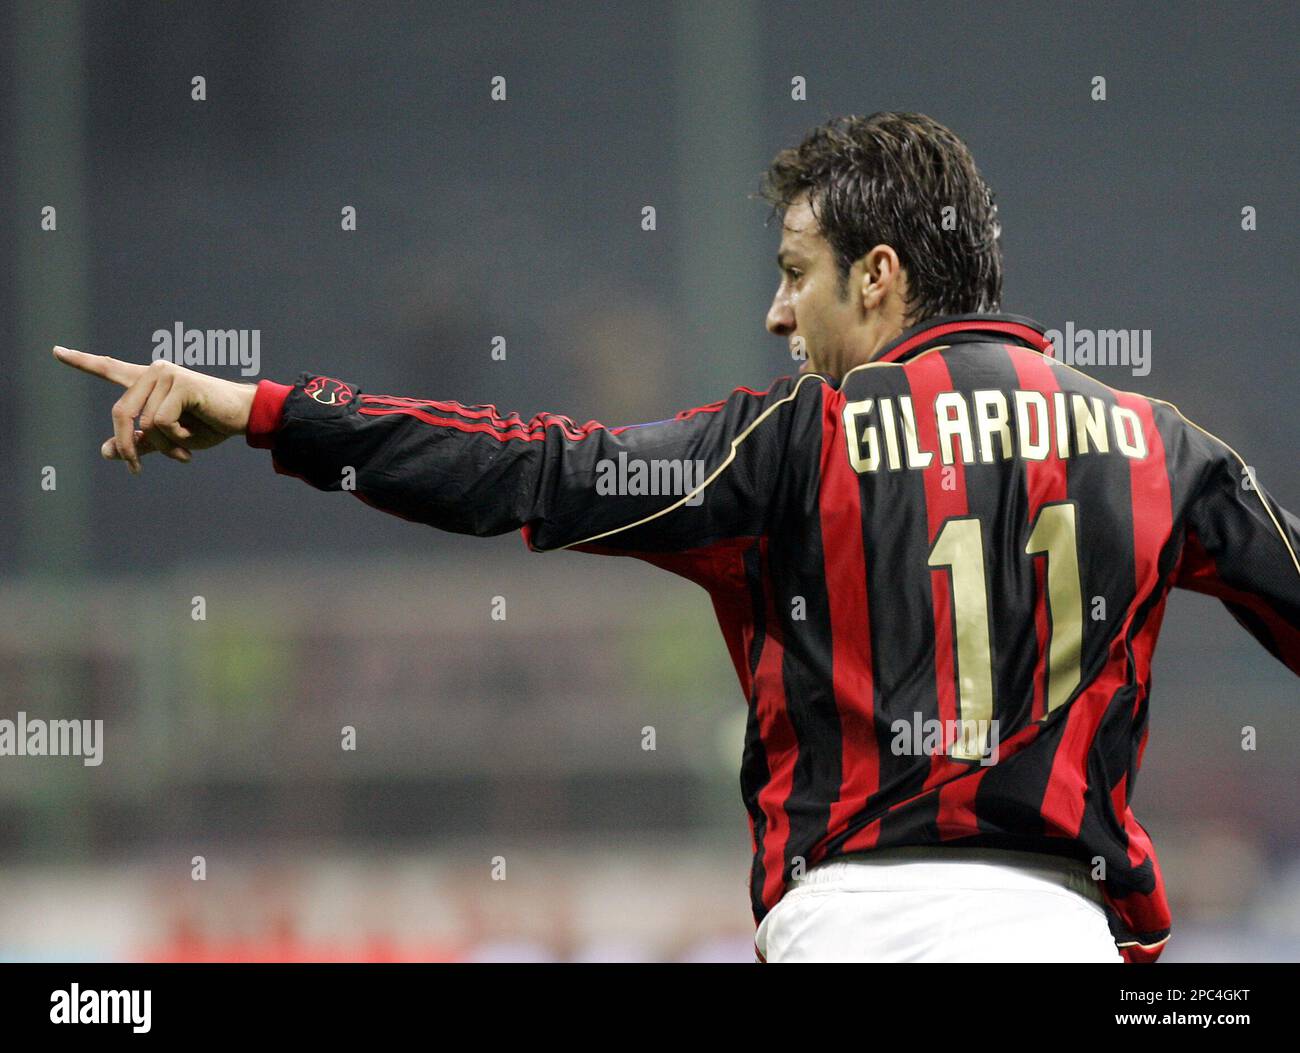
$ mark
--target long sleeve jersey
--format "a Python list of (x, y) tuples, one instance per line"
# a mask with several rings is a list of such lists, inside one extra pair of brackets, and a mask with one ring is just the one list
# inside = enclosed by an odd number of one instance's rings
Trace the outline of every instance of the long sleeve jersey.
[(260, 382), (247, 441), (272, 451), (275, 468), (323, 490), (347, 489), (378, 509), (440, 529), (483, 536), (521, 529), (528, 547), (635, 556), (688, 578), (708, 590), (749, 710), (740, 781), (754, 848), (749, 887), (756, 923), (779, 901), (792, 874), (842, 855), (906, 845), (990, 846), (1066, 856), (1087, 862), (1099, 878), (1113, 935), (1126, 961), (1155, 961), (1168, 938), (1172, 919), (1152, 839), (1129, 807), (1147, 738), (1151, 660), (1169, 591), (1176, 586), (1214, 595), (1269, 652), (1300, 675), (1300, 521), (1272, 500), (1237, 453), (1165, 402), (1114, 389), (1055, 360), (1040, 325), (1013, 314), (930, 318), (839, 381), (807, 372), (648, 424), (612, 427), (543, 412), (527, 420), (486, 406), (366, 393), (352, 383), (307, 373), (294, 385)]

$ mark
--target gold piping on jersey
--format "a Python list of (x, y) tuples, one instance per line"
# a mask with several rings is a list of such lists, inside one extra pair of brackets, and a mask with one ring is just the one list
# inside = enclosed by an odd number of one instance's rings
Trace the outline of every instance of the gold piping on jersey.
[[(1227, 442), (1200, 425), (1192, 421), (1173, 403), (1137, 392), (1111, 388), (1121, 394), (1129, 395), (1168, 407), (1185, 423), (1222, 446), (1237, 459), (1253, 483), (1254, 479), (1253, 471), (1241, 455)], [(1291, 558), (1298, 575), (1300, 575), (1300, 561), (1286, 534), (1273, 511), (1268, 501), (1264, 499), (1262, 492), (1256, 484), (1252, 489), (1259, 496), (1259, 500)], [(1048, 358), (1048, 362), (1057, 367), (1070, 370), (1096, 383), (1102, 383), (1063, 362)]]
[[(581, 545), (587, 545), (613, 535), (642, 525), (679, 508), (704, 491), (734, 461), (739, 444), (747, 438), (754, 429), (775, 411), (795, 398), (806, 381), (813, 380), (829, 386), (827, 379), (819, 374), (811, 373), (800, 377), (789, 394), (775, 403), (762, 413), (732, 441), (728, 455), (718, 467), (692, 491), (670, 505), (635, 522), (611, 529), (594, 536), (546, 551), (561, 551)], [(840, 381), (840, 387), (856, 371), (867, 368), (894, 367), (900, 368), (907, 364), (898, 362), (868, 362), (850, 369)], [(922, 352), (908, 360), (912, 363), (931, 353), (948, 349), (951, 345), (940, 345)]]

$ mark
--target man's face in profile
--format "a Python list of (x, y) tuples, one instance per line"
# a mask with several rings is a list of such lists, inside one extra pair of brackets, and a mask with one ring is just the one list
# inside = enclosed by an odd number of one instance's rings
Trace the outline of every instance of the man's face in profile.
[(806, 195), (801, 195), (790, 204), (783, 219), (783, 234), (778, 252), (781, 280), (766, 317), (766, 328), (774, 334), (788, 338), (795, 361), (801, 361), (800, 372), (812, 371), (828, 375), (838, 381), (845, 371), (848, 333), (860, 319), (860, 309), (853, 295), (856, 266), (850, 273), (847, 287), (841, 282), (830, 244), (822, 234)]

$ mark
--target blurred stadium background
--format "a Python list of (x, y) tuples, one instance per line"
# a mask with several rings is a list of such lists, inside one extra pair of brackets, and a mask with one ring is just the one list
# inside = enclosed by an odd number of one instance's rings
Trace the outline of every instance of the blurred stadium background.
[[(188, 468), (152, 459), (139, 480), (97, 458), (113, 396), (47, 358), (53, 342), (147, 362), (155, 328), (258, 328), (262, 376), (285, 381), (310, 368), (384, 391), (620, 423), (656, 419), (792, 370), (782, 342), (763, 333), (777, 237), (751, 192), (769, 156), (833, 113), (921, 109), (963, 135), (1000, 198), (1007, 276), (1004, 308), (1047, 324), (1152, 329), (1151, 374), (1097, 368), (1100, 380), (1167, 398), (1237, 447), (1283, 504), (1299, 509), (1296, 302), (1295, 11), (1252, 5), (1084, 10), (1067, 5), (827, 4), (744, 1), (710, 4), (15, 3), (1, 10), (0, 352), (10, 391), (0, 536), (0, 716), (103, 719), (105, 763), (0, 756), (0, 959), (749, 960), (748, 832), (736, 781), (745, 708), (703, 592), (632, 560), (528, 555), (519, 537), (475, 541), (436, 534), (272, 474), (267, 454), (229, 445)], [(1175, 934), (1164, 960), (1296, 960), (1300, 939), (1297, 682), (1210, 600), (1181, 593), (1172, 601), (1154, 671), (1152, 734), (1134, 807), (1156, 841), (1174, 902)], [(790, 100), (791, 77), (808, 77), (808, 102)], [(40, 209), (57, 206), (58, 232), (40, 230)], [(358, 209), (357, 232), (339, 230), (342, 206)], [(357, 727), (357, 751), (339, 749), (342, 726)], [(1258, 231), (1240, 229), (1242, 206), (1258, 209)], [(1258, 729), (1258, 750), (1240, 749), (1243, 725)], [(1089, 98), (1096, 75), (1108, 78), (1108, 101)], [(641, 230), (642, 206), (656, 206), (657, 230)], [(500, 75), (509, 97), (492, 103), (488, 81)], [(207, 859), (207, 881), (191, 881), (192, 857)], [(40, 488), (45, 465), (58, 468), (57, 491)], [(208, 100), (190, 99), (191, 77), (202, 75)], [(490, 357), (493, 336), (506, 337), (506, 361)]]

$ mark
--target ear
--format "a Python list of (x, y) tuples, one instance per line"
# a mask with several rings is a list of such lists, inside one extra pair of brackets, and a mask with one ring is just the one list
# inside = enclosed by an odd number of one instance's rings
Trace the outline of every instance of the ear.
[(862, 307), (870, 311), (878, 308), (892, 295), (901, 295), (905, 290), (902, 267), (896, 251), (890, 246), (882, 243), (875, 246), (857, 262), (863, 267), (859, 283)]

